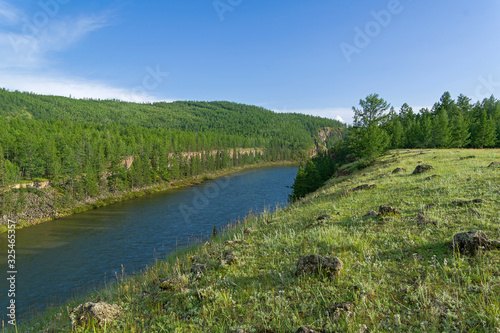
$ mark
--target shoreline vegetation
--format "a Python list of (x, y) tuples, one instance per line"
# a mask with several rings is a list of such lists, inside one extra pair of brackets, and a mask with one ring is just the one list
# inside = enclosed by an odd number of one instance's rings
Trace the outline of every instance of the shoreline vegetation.
[[(346, 166), (347, 173), (337, 174), (318, 190), (273, 213), (249, 216), (208, 242), (191, 245), (175, 252), (138, 274), (129, 277), (117, 275), (115, 283), (31, 317), (19, 327), (19, 331), (133, 332), (351, 332), (424, 331), (428, 332), (467, 331), (496, 332), (500, 329), (500, 259), (500, 232), (498, 186), (500, 150), (427, 149), (423, 150), (394, 150), (376, 159), (363, 169)], [(482, 240), (465, 247), (457, 245), (463, 235), (479, 235)], [(107, 318), (92, 311), (98, 309), (109, 309)]]
[[(13, 219), (16, 223), (16, 229), (20, 229), (31, 226), (60, 219), (72, 215), (106, 206), (155, 193), (182, 188), (187, 188), (201, 183), (205, 181), (214, 179), (240, 172), (248, 169), (252, 169), (264, 167), (268, 167), (292, 165), (299, 165), (301, 161), (279, 161), (277, 162), (265, 162), (219, 170), (206, 174), (192, 177), (185, 179), (172, 181), (168, 183), (158, 184), (132, 190), (128, 190), (117, 193), (108, 193), (109, 195), (96, 198), (90, 198), (82, 202), (77, 202), (74, 207), (69, 207), (61, 210), (51, 216), (42, 218), (27, 220), (17, 220)], [(3, 223), (0, 227), (0, 233), (5, 233), (8, 229)]]

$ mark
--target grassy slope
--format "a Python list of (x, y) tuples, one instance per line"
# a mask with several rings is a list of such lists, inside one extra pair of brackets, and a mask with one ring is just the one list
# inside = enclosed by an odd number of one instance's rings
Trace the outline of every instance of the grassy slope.
[[(357, 332), (366, 325), (369, 332), (387, 331), (444, 332), (453, 331), (498, 332), (500, 325), (500, 260), (499, 250), (479, 254), (475, 257), (457, 257), (449, 248), (452, 235), (475, 228), (485, 231), (491, 238), (500, 239), (500, 168), (486, 168), (491, 161), (500, 161), (500, 150), (429, 150), (420, 155), (418, 151), (400, 151), (396, 157), (384, 156), (372, 166), (346, 177), (331, 180), (327, 185), (304, 200), (274, 214), (250, 218), (208, 245), (195, 246), (161, 262), (143, 274), (120, 282), (103, 290), (87, 300), (100, 299), (123, 306), (127, 311), (122, 320), (107, 328), (89, 327), (89, 331), (156, 332), (229, 332), (238, 327), (254, 332), (295, 332), (301, 325), (327, 332)], [(308, 254), (339, 256), (345, 264), (341, 274), (334, 282), (325, 277), (294, 277), (298, 257)], [(76, 306), (80, 299), (36, 319), (40, 324), (37, 328), (50, 326), (65, 330), (71, 329), (66, 309)], [(402, 217), (378, 218), (362, 218), (368, 210), (377, 210), (380, 205), (392, 205), (401, 211)], [(428, 217), (437, 221), (437, 225), (418, 225), (416, 216), (429, 202), (440, 205), (426, 212)], [(190, 270), (194, 262), (208, 264), (210, 269), (199, 280), (193, 279)], [(328, 309), (332, 303), (352, 302), (356, 305), (351, 313), (336, 313)], [(457, 207), (450, 204), (454, 199), (487, 199), (487, 204)], [(236, 264), (221, 266), (219, 262), (225, 250), (232, 250), (239, 260)], [(430, 164), (436, 169), (420, 175), (410, 175), (419, 161)], [(171, 290), (162, 291), (159, 286), (161, 281), (172, 278), (178, 279)], [(359, 184), (378, 184), (375, 189), (356, 192), (347, 192)], [(326, 213), (333, 217), (316, 226), (316, 217)], [(390, 174), (395, 167), (405, 167), (407, 172)], [(224, 244), (227, 239), (243, 241), (233, 246)], [(250, 226), (256, 230), (245, 236), (243, 229)], [(460, 161), (460, 157), (474, 154), (477, 158)], [(424, 180), (432, 174), (440, 175), (432, 180)]]

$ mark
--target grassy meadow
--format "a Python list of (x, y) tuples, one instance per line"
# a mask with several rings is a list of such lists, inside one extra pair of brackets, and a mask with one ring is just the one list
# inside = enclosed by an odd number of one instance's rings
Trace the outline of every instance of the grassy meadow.
[[(276, 213), (250, 217), (207, 243), (194, 245), (160, 261), (142, 273), (128, 278), (117, 276), (117, 282), (90, 295), (49, 310), (19, 327), (20, 332), (48, 332), (71, 331), (70, 311), (84, 301), (102, 301), (120, 306), (125, 310), (119, 319), (103, 325), (93, 322), (73, 328), (78, 332), (296, 332), (301, 327), (320, 332), (500, 332), (500, 250), (494, 250), (467, 256), (452, 252), (450, 244), (454, 234), (475, 229), (482, 230), (492, 239), (500, 239), (500, 166), (487, 167), (494, 161), (500, 161), (500, 150), (393, 150), (365, 169), (355, 170), (349, 175), (332, 179), (318, 191)], [(344, 265), (340, 275), (332, 278), (325, 274), (295, 276), (297, 261), (302, 256), (312, 254), (340, 258)], [(381, 205), (394, 207), (401, 213), (389, 216), (365, 216), (370, 210), (377, 211)], [(418, 164), (430, 164), (434, 169), (416, 175), (411, 174)], [(485, 203), (456, 206), (452, 201), (482, 199)], [(362, 184), (376, 184), (374, 188), (357, 191), (350, 190)], [(391, 172), (398, 167), (407, 169), (398, 173)]]

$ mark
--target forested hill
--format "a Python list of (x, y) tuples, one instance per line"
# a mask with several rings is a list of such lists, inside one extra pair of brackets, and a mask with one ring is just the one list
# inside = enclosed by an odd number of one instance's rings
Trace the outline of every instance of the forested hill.
[[(343, 126), (339, 122), (329, 119), (297, 114), (279, 114), (259, 107), (226, 102), (185, 102), (142, 104), (123, 102), (115, 100), (80, 100), (69, 98), (8, 91), (0, 88), (0, 216), (27, 220), (56, 215), (63, 209), (71, 209), (91, 199), (113, 196), (133, 190), (167, 185), (171, 182), (212, 174), (228, 168), (272, 162), (295, 161), (306, 158), (324, 138), (321, 133), (340, 133), (330, 128)], [(38, 204), (33, 193), (14, 187), (21, 187), (20, 183), (38, 187), (50, 187), (38, 194), (46, 204)], [(48, 207), (45, 213), (28, 211), (32, 207)]]
[(338, 127), (343, 125), (339, 122), (334, 120), (306, 115), (296, 114), (282, 114), (273, 112), (260, 107), (228, 102), (188, 102), (182, 101), (170, 103), (162, 102), (147, 104), (132, 103), (115, 100), (81, 100), (55, 96), (46, 96), (29, 93), (12, 92), (2, 89), (0, 93), (0, 116), (18, 118), (31, 118), (39, 120), (59, 120), (75, 122), (88, 122), (102, 124), (110, 124), (179, 130), (193, 132), (212, 132), (249, 137), (278, 137), (290, 142), (312, 143), (311, 138), (323, 127)]

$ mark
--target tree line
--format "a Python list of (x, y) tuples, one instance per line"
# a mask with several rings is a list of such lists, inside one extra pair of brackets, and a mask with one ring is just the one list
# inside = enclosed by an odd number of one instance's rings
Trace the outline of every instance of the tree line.
[[(68, 98), (38, 95), (0, 90), (0, 193), (1, 197), (0, 216), (22, 211), (26, 207), (25, 193), (30, 192), (52, 196), (55, 205), (66, 208), (75, 202), (112, 193), (131, 190), (207, 174), (218, 170), (264, 162), (288, 161), (304, 159), (314, 145), (316, 132), (325, 127), (337, 127), (341, 124), (329, 119), (293, 114), (277, 114), (261, 108), (226, 102), (191, 102), (138, 104), (115, 101), (76, 100)], [(12, 189), (13, 183), (50, 181), (50, 190), (38, 191), (34, 189)], [(134, 162), (128, 165), (123, 162), (127, 159)], [(175, 118), (173, 122), (168, 122), (169, 117)]]
[[(328, 153), (313, 159), (300, 168), (293, 186), (293, 192), (291, 198), (295, 200), (319, 188), (342, 166), (348, 163), (358, 161), (359, 165), (365, 166), (372, 160), (390, 149), (433, 148), (489, 148), (500, 147), (500, 101), (493, 96), (474, 103), (466, 96), (461, 94), (454, 100), (449, 92), (445, 92), (431, 109), (423, 108), (416, 112), (405, 102), (398, 111), (377, 94), (372, 94), (361, 100), (358, 107), (353, 107), (354, 117), (353, 125), (348, 127), (344, 132), (344, 139), (329, 142)], [(331, 168), (327, 173), (324, 169), (329, 164)]]

